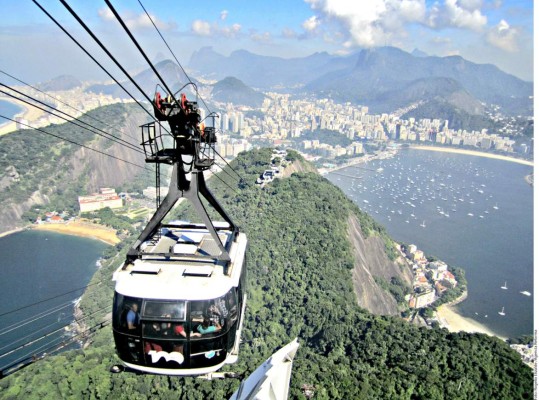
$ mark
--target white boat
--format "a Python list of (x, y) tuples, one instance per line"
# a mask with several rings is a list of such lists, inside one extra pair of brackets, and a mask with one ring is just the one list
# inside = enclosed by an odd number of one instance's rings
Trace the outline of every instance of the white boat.
[(472, 217), (475, 215), (473, 213), (468, 213), (467, 215)]
[(498, 313), (499, 315), (504, 316), (505, 316), (504, 307), (501, 308), (503, 309), (499, 312)]
[(493, 207), (493, 209), (497, 209), (496, 210), (498, 209), (497, 202)]
[(425, 222), (424, 220), (420, 225), (420, 226), (424, 228), (425, 226), (426, 228)]
[(520, 291), (520, 293), (527, 296), (531, 296), (531, 293), (528, 291)]
[(502, 289), (507, 290), (508, 288), (507, 289), (507, 284), (505, 280), (503, 287), (502, 285), (501, 288)]

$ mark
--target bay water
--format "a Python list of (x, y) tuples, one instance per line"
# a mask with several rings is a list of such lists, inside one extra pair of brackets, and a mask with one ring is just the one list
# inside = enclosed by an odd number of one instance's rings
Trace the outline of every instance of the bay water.
[[(482, 323), (500, 336), (513, 337), (533, 333), (533, 187), (523, 179), (533, 171), (533, 167), (507, 161), (460, 154), (436, 152), (416, 149), (401, 149), (394, 158), (373, 161), (339, 170), (327, 175), (328, 179), (338, 186), (363, 210), (384, 226), (393, 239), (408, 244), (415, 244), (428, 255), (437, 257), (450, 265), (463, 268), (468, 282), (468, 298), (457, 306), (458, 313)], [(499, 315), (503, 308), (505, 315)]]
[[(43, 231), (22, 231), (0, 238), (0, 269), (2, 277), (0, 281), (0, 371), (12, 364), (26, 359), (43, 351), (50, 351), (54, 346), (69, 338), (71, 334), (63, 328), (72, 322), (75, 303), (83, 292), (83, 288), (87, 285), (97, 268), (96, 263), (107, 245), (95, 240)], [(33, 344), (20, 347), (28, 343)], [(11, 353), (12, 349), (19, 349)]]
[[(15, 115), (23, 111), (23, 108), (12, 102), (4, 100), (0, 100), (0, 115), (4, 115), (6, 117), (10, 118), (14, 118)], [(0, 118), (0, 126), (6, 123), (12, 122), (3, 118)]]

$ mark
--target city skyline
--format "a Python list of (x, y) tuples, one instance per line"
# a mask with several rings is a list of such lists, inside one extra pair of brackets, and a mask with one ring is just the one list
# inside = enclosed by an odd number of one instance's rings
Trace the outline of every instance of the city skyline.
[[(528, 81), (533, 80), (533, 3), (528, 1), (445, 0), (441, 2), (427, 0), (380, 0), (356, 3), (334, 0), (277, 1), (270, 3), (255, 2), (247, 4), (222, 1), (201, 1), (187, 6), (175, 1), (165, 5), (152, 0), (145, 0), (142, 4), (150, 14), (182, 64), (187, 65), (192, 53), (206, 46), (212, 46), (214, 50), (225, 55), (242, 48), (257, 54), (290, 58), (307, 56), (316, 52), (327, 52), (333, 54), (349, 54), (365, 48), (384, 46), (394, 46), (410, 52), (416, 49), (435, 56), (459, 55), (472, 62), (494, 64), (502, 70)], [(4, 17), (0, 23), (2, 50), (1, 68), (31, 82), (44, 81), (63, 74), (72, 74), (81, 79), (103, 80), (107, 78), (92, 61), (32, 2), (12, 2), (4, 6)], [(145, 63), (104, 3), (78, 1), (69, 1), (71, 6), (122, 63), (131, 71), (143, 68)], [(171, 57), (137, 0), (117, 2), (114, 6), (152, 59)], [(106, 60), (102, 53), (60, 3), (40, 0), (39, 3), (100, 60)]]

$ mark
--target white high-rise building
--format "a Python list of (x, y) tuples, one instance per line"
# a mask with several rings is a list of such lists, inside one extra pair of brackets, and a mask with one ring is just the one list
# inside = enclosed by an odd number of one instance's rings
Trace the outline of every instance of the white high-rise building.
[(221, 123), (221, 128), (223, 132), (225, 132), (229, 131), (229, 119), (228, 114), (224, 113), (222, 116)]

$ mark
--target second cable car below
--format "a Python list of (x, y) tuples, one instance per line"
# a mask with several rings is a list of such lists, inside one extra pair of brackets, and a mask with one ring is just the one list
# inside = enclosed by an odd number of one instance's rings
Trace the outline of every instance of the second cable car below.
[[(158, 119), (170, 123), (173, 145), (166, 146), (158, 124), (152, 123), (141, 126), (146, 162), (156, 164), (156, 191), (160, 186), (160, 164), (172, 165), (172, 174), (168, 193), (135, 243), (130, 249), (122, 266), (114, 272), (115, 290), (113, 308), (113, 333), (118, 355), (127, 367), (147, 373), (174, 375), (195, 375), (210, 374), (237, 360), (246, 303), (245, 284), (245, 258), (247, 238), (232, 221), (206, 186), (203, 173), (215, 163), (215, 128), (202, 126), (196, 102), (189, 102), (183, 94), (179, 100), (172, 97), (164, 100), (156, 93), (153, 112)], [(163, 223), (164, 218), (181, 198), (188, 199), (203, 223), (175, 222)], [(202, 195), (224, 220), (219, 222), (211, 220), (201, 200)]]

